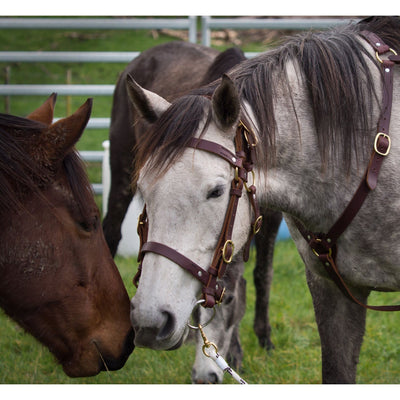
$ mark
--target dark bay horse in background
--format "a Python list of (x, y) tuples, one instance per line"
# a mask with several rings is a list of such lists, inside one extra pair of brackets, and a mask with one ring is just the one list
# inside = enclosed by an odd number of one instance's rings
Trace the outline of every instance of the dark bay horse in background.
[[(307, 281), (312, 297), (321, 342), (322, 358), (322, 379), (324, 383), (355, 383), (358, 359), (365, 330), (367, 301), (371, 291), (400, 291), (400, 216), (399, 209), (400, 187), (400, 58), (400, 18), (375, 17), (332, 30), (299, 34), (275, 49), (239, 64), (218, 82), (194, 91), (170, 103), (156, 94), (140, 87), (132, 78), (128, 78), (131, 99), (142, 115), (157, 118), (152, 129), (138, 139), (137, 155), (137, 188), (147, 206), (142, 221), (148, 233), (141, 255), (143, 259), (138, 290), (132, 301), (131, 319), (135, 330), (135, 345), (159, 349), (178, 349), (187, 331), (186, 322), (201, 295), (205, 301), (218, 299), (221, 286), (213, 283), (223, 267), (247, 245), (249, 231), (256, 228), (254, 200), (243, 188), (250, 184), (253, 170), (257, 185), (257, 197), (263, 204), (283, 212), (292, 237), (306, 266)], [(233, 209), (235, 213), (233, 229), (223, 236), (227, 229)], [(399, 310), (399, 306), (388, 307), (384, 310)]]
[[(110, 153), (111, 185), (106, 216), (103, 222), (103, 227), (106, 239), (112, 254), (116, 254), (121, 235), (121, 226), (135, 191), (131, 186), (132, 175), (135, 158), (134, 150), (138, 137), (151, 126), (151, 122), (141, 117), (131, 104), (126, 88), (126, 78), (129, 73), (145, 88), (156, 92), (170, 101), (188, 91), (211, 82), (245, 59), (244, 55), (238, 48), (232, 48), (221, 53), (216, 50), (199, 45), (183, 42), (172, 42), (151, 48), (132, 61), (121, 74), (114, 92), (110, 132)], [(254, 272), (254, 279), (257, 293), (256, 300), (256, 313), (254, 321), (254, 328), (261, 346), (269, 350), (273, 347), (270, 338), (270, 329), (268, 312), (269, 294), (272, 278), (272, 262), (275, 240), (282, 217), (282, 213), (264, 208), (262, 212), (266, 222), (256, 240), (257, 260)], [(243, 262), (231, 267), (225, 279), (229, 297), (222, 309), (224, 323), (217, 322), (221, 319), (216, 318), (207, 329), (213, 331), (213, 338), (220, 346), (221, 354), (229, 354), (232, 364), (236, 369), (241, 363), (242, 353), (239, 341), (239, 325), (245, 310), (245, 281), (236, 277), (243, 275)], [(212, 361), (205, 359), (210, 368), (202, 365), (205, 358), (200, 349), (197, 353), (192, 376), (194, 382), (222, 382), (222, 373), (214, 365)]]
[(0, 272), (0, 305), (8, 315), (50, 350), (62, 366), (66, 374), (72, 377), (94, 376), (104, 369), (113, 370), (122, 368), (133, 349), (133, 333), (129, 319), (130, 301), (122, 280), (105, 241), (100, 221), (100, 217), (83, 164), (74, 148), (84, 129), (91, 113), (92, 103), (91, 98), (73, 114), (52, 124), (56, 95), (52, 94), (44, 104), (26, 118), (0, 114)]

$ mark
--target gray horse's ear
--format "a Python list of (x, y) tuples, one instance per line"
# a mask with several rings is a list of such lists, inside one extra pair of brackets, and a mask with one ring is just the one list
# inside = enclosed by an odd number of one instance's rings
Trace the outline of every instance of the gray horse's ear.
[(143, 88), (134, 80), (130, 74), (128, 74), (126, 80), (126, 85), (128, 94), (131, 101), (134, 106), (141, 115), (147, 122), (154, 123), (166, 110), (170, 105), (170, 103), (160, 96), (154, 93)]
[(222, 130), (227, 130), (235, 126), (239, 122), (240, 108), (240, 103), (238, 94), (235, 86), (232, 80), (225, 74), (223, 74), (221, 83), (215, 91), (212, 97), (212, 106), (215, 120)]

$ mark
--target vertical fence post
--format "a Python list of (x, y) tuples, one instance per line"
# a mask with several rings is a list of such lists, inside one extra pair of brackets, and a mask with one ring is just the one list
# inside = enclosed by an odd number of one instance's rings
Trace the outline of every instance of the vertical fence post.
[(208, 22), (210, 18), (209, 16), (202, 16), (201, 19), (201, 24), (202, 40), (202, 44), (209, 47), (211, 45), (211, 41), (210, 34), (211, 36), (210, 30), (208, 27)]
[(195, 16), (189, 16), (188, 18), (189, 22), (188, 33), (188, 38), (189, 42), (193, 43), (197, 43), (197, 17)]
[[(5, 72), (5, 84), (9, 84), (10, 82), (11, 68), (10, 66), (6, 66), (4, 70)], [(5, 113), (10, 114), (10, 96), (5, 96)]]
[[(71, 96), (69, 95), (67, 96), (66, 97), (66, 116), (72, 115), (71, 114)], [(68, 68), (67, 71), (66, 80), (68, 85), (71, 85), (72, 83), (72, 73), (70, 68)]]

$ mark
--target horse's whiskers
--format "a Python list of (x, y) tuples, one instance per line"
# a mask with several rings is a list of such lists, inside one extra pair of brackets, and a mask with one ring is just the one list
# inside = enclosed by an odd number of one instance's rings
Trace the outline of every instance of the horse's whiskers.
[(108, 374), (110, 372), (106, 363), (102, 355), (98, 345), (95, 339), (94, 338), (91, 342), (93, 343), (102, 361), (106, 371), (107, 371)]

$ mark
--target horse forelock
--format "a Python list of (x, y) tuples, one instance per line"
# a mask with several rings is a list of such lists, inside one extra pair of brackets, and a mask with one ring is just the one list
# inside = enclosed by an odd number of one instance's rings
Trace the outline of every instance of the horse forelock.
[[(23, 207), (23, 201), (27, 196), (36, 195), (43, 199), (43, 191), (55, 178), (54, 171), (48, 166), (39, 162), (40, 154), (32, 154), (26, 149), (33, 150), (32, 144), (38, 143), (40, 134), (47, 126), (39, 122), (0, 113), (0, 207), (2, 211), (14, 211)], [(88, 204), (92, 204), (92, 193), (83, 164), (75, 150), (71, 150), (62, 161), (61, 165), (65, 172), (73, 196), (84, 218), (88, 213)]]
[(146, 163), (146, 174), (152, 173), (157, 177), (161, 176), (174, 162), (183, 152), (191, 138), (195, 136), (199, 129), (202, 123), (204, 123), (203, 132), (207, 127), (211, 119), (211, 103), (208, 97), (195, 94), (190, 94), (177, 99), (171, 105), (138, 141), (135, 148), (136, 159), (135, 160), (135, 174), (133, 178), (133, 184), (136, 183), (140, 173)]

